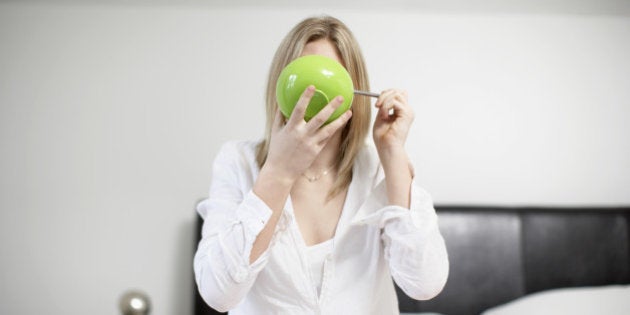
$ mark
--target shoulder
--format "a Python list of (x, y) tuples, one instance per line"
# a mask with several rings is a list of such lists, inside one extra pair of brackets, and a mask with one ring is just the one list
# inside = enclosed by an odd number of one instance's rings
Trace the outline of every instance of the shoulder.
[(212, 167), (211, 196), (215, 193), (222, 192), (226, 189), (236, 188), (246, 191), (251, 187), (254, 180), (259, 171), (258, 165), (256, 161), (256, 149), (260, 141), (228, 141), (221, 146), (216, 156)]
[(219, 150), (214, 160), (213, 171), (216, 172), (222, 169), (226, 171), (231, 170), (235, 172), (240, 172), (244, 171), (247, 173), (255, 172), (258, 168), (256, 161), (256, 150), (260, 141), (247, 140), (249, 141), (238, 140), (240, 141), (229, 141), (224, 143)]
[(219, 150), (216, 157), (215, 161), (225, 162), (246, 161), (250, 161), (255, 160), (256, 153), (256, 149), (260, 141), (246, 140), (232, 140), (224, 143)]
[(257, 147), (260, 141), (246, 140), (232, 140), (224, 143), (219, 150), (217, 157), (228, 157), (232, 158), (241, 156), (244, 157), (255, 157)]

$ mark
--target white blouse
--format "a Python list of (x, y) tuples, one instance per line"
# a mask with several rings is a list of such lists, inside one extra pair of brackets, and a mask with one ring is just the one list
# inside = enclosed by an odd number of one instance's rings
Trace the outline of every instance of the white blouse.
[(374, 147), (366, 146), (358, 155), (353, 168), (353, 176), (332, 242), (334, 247), (323, 263), (320, 293), (314, 285), (308, 260), (308, 249), (302, 237), (295, 219), (290, 196), (287, 200), (269, 247), (254, 263), (249, 264), (249, 257), (254, 241), (269, 219), (273, 211), (251, 190), (260, 170), (255, 160), (256, 142), (228, 142), (222, 147), (214, 162), (209, 198), (198, 204), (197, 210), (204, 220), (201, 239), (194, 260), (194, 268), (199, 291), (207, 304), (219, 311), (235, 314), (399, 314), (397, 299), (392, 278), (407, 295), (418, 300), (430, 299), (441, 291), (447, 279), (449, 266), (444, 241), (438, 229), (437, 218), (430, 196), (412, 182), (410, 209), (388, 205), (383, 171)]

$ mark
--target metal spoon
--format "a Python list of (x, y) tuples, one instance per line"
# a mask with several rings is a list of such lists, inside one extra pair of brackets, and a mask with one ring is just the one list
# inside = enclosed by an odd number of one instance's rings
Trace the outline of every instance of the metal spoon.
[(359, 95), (367, 96), (377, 98), (381, 95), (378, 93), (371, 92), (356, 90), (354, 90), (354, 94)]

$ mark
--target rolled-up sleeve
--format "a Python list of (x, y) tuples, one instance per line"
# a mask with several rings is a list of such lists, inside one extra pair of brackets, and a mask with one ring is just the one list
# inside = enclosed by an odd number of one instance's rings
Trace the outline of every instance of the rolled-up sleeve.
[(364, 204), (362, 211), (368, 214), (362, 217), (357, 223), (378, 226), (381, 230), (381, 238), (384, 248), (384, 258), (388, 263), (391, 275), (397, 284), (409, 297), (419, 300), (431, 299), (441, 292), (447, 280), (449, 268), (448, 257), (444, 240), (439, 230), (437, 217), (430, 195), (416, 184), (415, 179), (412, 183), (409, 209), (398, 206), (387, 205), (387, 194), (385, 182), (383, 178), (375, 187)]
[(448, 277), (449, 265), (445, 244), (438, 227), (437, 217), (430, 196), (423, 190), (412, 183), (411, 204), (410, 209), (393, 206), (387, 207), (385, 211), (395, 213), (391, 219), (384, 222), (383, 226), (382, 239), (384, 243), (385, 258), (388, 262), (392, 276), (400, 288), (410, 297), (419, 300), (425, 300), (433, 298), (442, 291)]
[(247, 165), (240, 165), (238, 154), (233, 145), (227, 144), (220, 151), (213, 164), (213, 177), (209, 198), (198, 204), (197, 210), (204, 219), (201, 239), (194, 260), (194, 268), (196, 281), (201, 295), (208, 305), (219, 311), (223, 312), (233, 308), (240, 302), (250, 289), (254, 282), (258, 273), (263, 269), (267, 261), (267, 251), (252, 264), (249, 263), (249, 257), (254, 241), (271, 216), (272, 211), (253, 191), (241, 192), (239, 170)]

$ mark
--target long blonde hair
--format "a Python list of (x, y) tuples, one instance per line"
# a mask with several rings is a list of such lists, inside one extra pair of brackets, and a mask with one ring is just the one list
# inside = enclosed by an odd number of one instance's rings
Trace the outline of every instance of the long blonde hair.
[[(282, 41), (276, 52), (269, 71), (266, 93), (266, 123), (265, 138), (257, 148), (256, 157), (258, 165), (262, 167), (266, 160), (268, 153), (273, 121), (278, 109), (276, 97), (276, 83), (280, 73), (285, 66), (293, 60), (300, 56), (304, 47), (307, 43), (321, 39), (327, 39), (335, 46), (339, 53), (343, 64), (351, 76), (355, 89), (360, 90), (369, 90), (368, 76), (364, 60), (358, 44), (348, 27), (339, 20), (329, 16), (307, 18), (295, 26)], [(338, 176), (329, 193), (329, 197), (333, 197), (345, 189), (352, 180), (352, 169), (356, 155), (364, 144), (370, 127), (371, 111), (370, 100), (366, 97), (354, 97), (352, 105), (353, 115), (342, 131), (342, 141), (338, 158), (336, 162)]]

